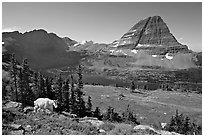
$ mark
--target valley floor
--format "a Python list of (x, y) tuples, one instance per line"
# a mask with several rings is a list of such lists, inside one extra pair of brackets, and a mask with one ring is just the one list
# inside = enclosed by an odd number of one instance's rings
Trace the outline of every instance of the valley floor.
[(139, 121), (148, 125), (155, 124), (159, 122), (170, 122), (171, 116), (175, 114), (176, 110), (180, 113), (182, 113), (187, 116), (189, 116), (192, 121), (194, 120), (200, 124), (202, 124), (202, 95), (193, 93), (186, 93), (173, 91), (153, 90), (155, 91), (141, 90), (135, 90), (133, 94), (130, 89), (117, 87), (107, 86), (100, 86), (84, 85), (84, 91), (87, 96), (91, 96), (93, 104), (93, 108), (97, 106), (105, 110), (110, 106), (114, 108), (119, 112), (123, 112), (127, 107), (129, 103), (131, 109), (137, 114)]

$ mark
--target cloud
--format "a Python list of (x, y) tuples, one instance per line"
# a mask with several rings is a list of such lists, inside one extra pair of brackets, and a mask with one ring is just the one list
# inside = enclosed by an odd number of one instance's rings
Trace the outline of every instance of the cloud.
[(15, 27), (2, 28), (2, 32), (7, 32), (20, 31), (21, 29), (21, 28), (14, 26)]

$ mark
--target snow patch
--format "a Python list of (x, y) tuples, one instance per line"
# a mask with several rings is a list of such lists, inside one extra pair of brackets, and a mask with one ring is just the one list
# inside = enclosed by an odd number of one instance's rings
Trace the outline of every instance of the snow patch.
[(111, 47), (118, 47), (119, 43), (119, 41), (116, 41), (112, 43), (113, 46)]
[(84, 40), (80, 43), (83, 44), (88, 43), (86, 42), (88, 41)]
[(81, 45), (79, 44), (81, 43), (77, 43), (72, 46), (74, 47)]
[(149, 47), (151, 45), (145, 44), (138, 44), (137, 47)]
[(108, 50), (112, 53), (116, 50)]
[(135, 54), (137, 54), (138, 50), (133, 49), (133, 50), (130, 51), (133, 52)]
[(157, 55), (152, 55), (152, 57), (157, 57)]
[(167, 59), (172, 60), (173, 58), (173, 56), (169, 56), (168, 54), (169, 54), (168, 52), (165, 56)]

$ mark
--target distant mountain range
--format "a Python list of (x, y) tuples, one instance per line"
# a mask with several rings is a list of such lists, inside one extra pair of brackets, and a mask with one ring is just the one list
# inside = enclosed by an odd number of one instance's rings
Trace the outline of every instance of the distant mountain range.
[[(140, 21), (136, 24), (126, 33), (118, 40), (114, 41), (110, 44), (99, 43), (95, 43), (91, 41), (78, 42), (67, 37), (61, 38), (53, 33), (48, 33), (44, 30), (40, 29), (24, 33), (19, 33), (18, 31), (12, 32), (6, 32), (2, 33), (2, 39), (4, 43), (2, 48), (3, 54), (7, 53), (9, 54), (14, 53), (18, 61), (21, 62), (23, 58), (28, 58), (30, 63), (31, 67), (39, 69), (46, 68), (50, 68), (62, 66), (76, 65), (81, 62), (88, 68), (96, 68), (99, 66), (102, 68), (114, 68), (116, 67), (121, 68), (121, 65), (127, 69), (131, 70), (144, 69), (144, 67), (155, 67), (171, 69), (184, 69), (197, 67), (202, 65), (202, 53), (197, 53), (189, 50), (187, 46), (183, 45), (178, 42), (160, 16), (153, 16)], [(116, 62), (115, 57), (118, 57)]]
[[(22, 62), (23, 58), (28, 58), (31, 67), (40, 69), (43, 68), (47, 68), (59, 66), (69, 65), (73, 65), (78, 63), (80, 59), (81, 58), (79, 53), (77, 52), (72, 51), (70, 52), (66, 52), (67, 47), (67, 43), (65, 42), (66, 38), (65, 39), (59, 38), (56, 34), (52, 33), (48, 33), (44, 30), (40, 29), (41, 30), (34, 30), (23, 34), (18, 32), (19, 31), (11, 32), (6, 32), (2, 34), (2, 39), (4, 43), (2, 47), (6, 50), (4, 51), (10, 53), (14, 53), (16, 57), (19, 62)], [(70, 40), (70, 43), (75, 41)]]

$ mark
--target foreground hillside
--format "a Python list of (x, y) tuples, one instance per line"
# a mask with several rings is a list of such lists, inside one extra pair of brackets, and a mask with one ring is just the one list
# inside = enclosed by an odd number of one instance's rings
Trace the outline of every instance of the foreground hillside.
[(123, 112), (127, 108), (128, 103), (131, 109), (136, 113), (137, 117), (140, 122), (140, 125), (135, 125), (131, 124), (97, 120), (97, 118), (72, 118), (62, 113), (44, 114), (43, 112), (35, 113), (33, 112), (32, 107), (27, 107), (22, 110), (19, 106), (21, 105), (17, 103), (13, 103), (3, 102), (3, 134), (36, 135), (104, 135), (156, 135), (165, 135), (169, 134), (174, 135), (178, 133), (161, 130), (161, 126), (160, 123), (169, 123), (172, 116), (177, 109), (181, 113), (190, 117), (192, 121), (201, 125), (202, 113), (202, 99), (201, 95), (191, 93), (187, 94), (175, 92), (169, 92), (160, 90), (154, 91), (143, 91), (135, 90), (135, 93), (131, 93), (129, 89), (122, 88), (118, 88), (107, 86), (98, 86), (84, 85), (85, 98), (90, 95), (92, 97), (93, 107), (99, 106), (103, 114), (109, 105), (116, 109), (117, 112)]

